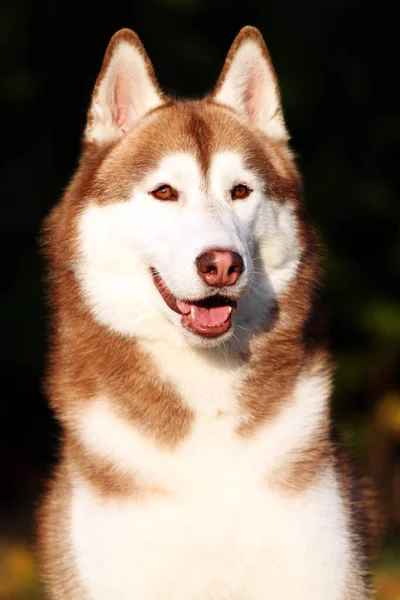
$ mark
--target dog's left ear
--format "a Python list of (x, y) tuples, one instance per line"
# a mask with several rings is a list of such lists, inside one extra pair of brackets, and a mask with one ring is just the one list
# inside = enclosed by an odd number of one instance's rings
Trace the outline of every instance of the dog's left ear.
[(113, 36), (107, 48), (100, 73), (96, 82), (92, 97), (85, 134), (85, 140), (101, 145), (117, 140), (129, 131), (145, 114), (163, 103), (164, 99), (157, 82), (151, 62), (138, 36), (132, 31), (128, 29), (122, 29)]
[(214, 100), (232, 108), (254, 126), (260, 129), (276, 140), (288, 140), (289, 136), (285, 126), (280, 100), (280, 96), (277, 78), (266, 46), (262, 36), (258, 29), (249, 26), (243, 28), (234, 41), (230, 49), (213, 95)]

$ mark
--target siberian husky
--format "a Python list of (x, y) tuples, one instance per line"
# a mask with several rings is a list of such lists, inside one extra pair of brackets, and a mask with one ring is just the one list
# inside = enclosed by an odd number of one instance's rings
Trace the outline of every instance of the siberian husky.
[(334, 437), (330, 414), (331, 366), (320, 323), (319, 294), (319, 246), (314, 232), (303, 217), (300, 180), (289, 146), (275, 71), (259, 30), (246, 26), (235, 39), (213, 93), (200, 100), (178, 101), (161, 93), (150, 61), (138, 37), (130, 30), (121, 30), (111, 39), (92, 97), (79, 167), (63, 198), (46, 220), (44, 239), (50, 267), (53, 331), (47, 394), (63, 431), (61, 457), (42, 507), (39, 524), (43, 573), (50, 599), (73, 600), (364, 600), (371, 597), (370, 564), (373, 538), (365, 492)]

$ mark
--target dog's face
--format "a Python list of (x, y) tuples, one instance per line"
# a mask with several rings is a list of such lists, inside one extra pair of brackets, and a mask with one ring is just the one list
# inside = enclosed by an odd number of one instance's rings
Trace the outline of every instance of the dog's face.
[(84, 295), (95, 318), (107, 326), (127, 335), (144, 339), (155, 339), (169, 335), (169, 339), (184, 341), (196, 346), (218, 345), (232, 338), (243, 338), (263, 325), (273, 304), (295, 273), (300, 251), (295, 206), (298, 181), (287, 147), (287, 136), (281, 112), (275, 76), (260, 34), (251, 28), (245, 28), (234, 43), (214, 95), (202, 101), (175, 102), (163, 97), (157, 86), (151, 66), (140, 43), (134, 34), (125, 30), (113, 37), (95, 89), (86, 133), (90, 153), (104, 151), (105, 157), (90, 177), (91, 183), (77, 221), (79, 254), (75, 267)]

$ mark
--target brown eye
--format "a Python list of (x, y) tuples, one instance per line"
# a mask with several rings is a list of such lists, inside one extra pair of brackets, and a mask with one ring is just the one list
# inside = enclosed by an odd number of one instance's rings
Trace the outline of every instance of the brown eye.
[(170, 201), (174, 201), (178, 199), (178, 193), (171, 186), (167, 185), (163, 185), (150, 193), (156, 198), (162, 200)]
[(245, 185), (244, 184), (240, 184), (232, 188), (231, 193), (231, 197), (233, 200), (238, 199), (243, 199), (248, 197), (252, 191), (252, 190)]

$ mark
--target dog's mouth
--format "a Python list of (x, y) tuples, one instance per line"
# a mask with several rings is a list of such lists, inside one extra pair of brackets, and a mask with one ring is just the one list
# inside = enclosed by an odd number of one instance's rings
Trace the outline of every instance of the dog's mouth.
[(185, 301), (174, 296), (156, 270), (151, 269), (153, 280), (156, 287), (168, 307), (175, 312), (181, 315), (181, 320), (182, 324), (185, 328), (198, 335), (203, 337), (212, 338), (220, 336), (229, 331), (232, 325), (231, 318), (237, 307), (237, 302), (225, 296), (219, 295), (214, 295), (205, 299), (196, 301)]

